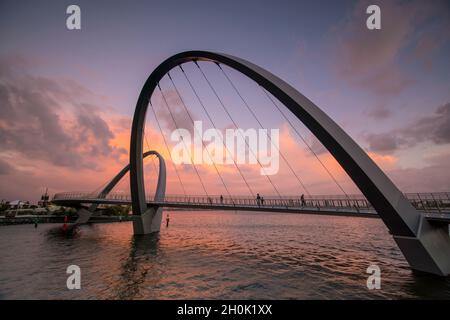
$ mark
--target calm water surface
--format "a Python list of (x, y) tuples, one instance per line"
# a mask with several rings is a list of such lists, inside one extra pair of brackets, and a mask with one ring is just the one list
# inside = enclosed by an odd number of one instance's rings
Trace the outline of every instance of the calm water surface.
[[(69, 237), (52, 232), (58, 224), (41, 224), (36, 230), (33, 225), (0, 226), (0, 299), (246, 299), (347, 299), (450, 298), (450, 280), (413, 274), (382, 222), (378, 219), (268, 213), (218, 212), (170, 212), (171, 221), (168, 229), (163, 226), (159, 236), (132, 237), (132, 224), (128, 222), (82, 226), (76, 235)], [(365, 269), (371, 264), (376, 264), (381, 268), (382, 284), (381, 290), (367, 290)], [(67, 290), (66, 285), (66, 267), (72, 263), (81, 267), (81, 290)]]

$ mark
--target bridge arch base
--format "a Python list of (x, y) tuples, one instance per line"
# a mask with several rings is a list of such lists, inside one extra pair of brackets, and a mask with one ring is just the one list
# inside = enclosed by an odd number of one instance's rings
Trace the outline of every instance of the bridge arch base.
[[(133, 220), (133, 226), (134, 234), (146, 234), (160, 231), (160, 227), (162, 219), (163, 208), (159, 207), (149, 207), (143, 215), (134, 215)], [(155, 201), (164, 201), (166, 186), (166, 167), (164, 159), (157, 151), (151, 150), (146, 152), (142, 155), (142, 159), (154, 154), (159, 159), (159, 173), (155, 196)], [(126, 174), (130, 169), (130, 164), (128, 164), (104, 187), (97, 197), (99, 199), (105, 199), (107, 196)], [(96, 203), (92, 203), (88, 209), (80, 208), (77, 211), (78, 217), (74, 224), (74, 227), (78, 225), (87, 223), (99, 205)]]
[(450, 276), (450, 260), (449, 256), (450, 252), (450, 239), (448, 225), (437, 225), (430, 222), (425, 219), (424, 215), (422, 214), (417, 235), (412, 237), (396, 235), (393, 235), (394, 240), (402, 252), (405, 258), (413, 270), (441, 276)]
[(150, 207), (144, 214), (140, 215), (135, 215), (133, 218), (133, 229), (134, 235), (141, 235), (153, 233), (160, 231), (161, 221), (162, 223), (163, 208), (159, 207)]
[[(161, 221), (162, 221), (163, 209), (162, 207), (154, 206), (148, 207), (143, 213), (138, 215), (134, 214), (133, 217), (133, 229), (134, 235), (140, 235), (154, 233), (160, 231)], [(166, 185), (166, 167), (164, 159), (158, 152), (154, 151), (148, 151), (141, 156), (144, 157), (149, 153), (153, 154), (157, 156), (159, 160), (159, 173), (156, 191), (155, 192), (154, 200), (159, 202), (163, 202), (165, 197)], [(129, 168), (131, 167), (129, 164)]]

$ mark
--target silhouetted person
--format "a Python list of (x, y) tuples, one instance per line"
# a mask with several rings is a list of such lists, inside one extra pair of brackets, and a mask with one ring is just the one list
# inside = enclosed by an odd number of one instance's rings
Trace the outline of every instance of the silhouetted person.
[(258, 192), (257, 194), (256, 201), (258, 206), (260, 206), (261, 197), (260, 196)]
[(167, 214), (166, 219), (166, 229), (169, 225), (169, 220), (170, 222), (169, 214)]
[(300, 198), (301, 200), (301, 204), (302, 208), (304, 206), (306, 206), (305, 197), (304, 199), (304, 194), (302, 194)]
[(220, 203), (223, 203), (223, 197), (224, 196), (220, 195)]
[(261, 197), (261, 205), (264, 205), (264, 199), (265, 198)]

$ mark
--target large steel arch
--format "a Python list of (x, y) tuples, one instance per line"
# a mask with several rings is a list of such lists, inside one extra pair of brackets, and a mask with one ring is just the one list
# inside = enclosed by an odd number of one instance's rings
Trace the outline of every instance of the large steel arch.
[[(267, 90), (286, 106), (321, 142), (339, 163), (374, 207), (393, 236), (411, 266), (415, 269), (438, 274), (450, 274), (450, 240), (447, 233), (429, 224), (404, 196), (403, 194), (353, 139), (316, 105), (287, 83), (268, 71), (246, 60), (225, 54), (203, 51), (187, 51), (175, 55), (162, 62), (149, 76), (142, 89), (137, 102), (132, 124), (130, 150), (130, 181), (133, 211), (133, 215), (148, 215), (148, 209), (145, 200), (142, 153), (146, 111), (154, 90), (164, 75), (174, 67), (190, 61), (209, 61), (226, 65), (246, 75)], [(144, 228), (139, 231), (147, 232)]]

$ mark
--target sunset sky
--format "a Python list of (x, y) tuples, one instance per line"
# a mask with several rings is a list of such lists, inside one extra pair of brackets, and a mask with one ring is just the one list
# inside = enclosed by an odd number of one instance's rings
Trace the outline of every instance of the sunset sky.
[[(450, 191), (450, 5), (447, 1), (109, 1), (0, 1), (0, 199), (36, 201), (47, 186), (51, 194), (63, 191), (93, 191), (103, 185), (129, 161), (129, 137), (131, 120), (140, 90), (152, 70), (167, 57), (185, 50), (207, 50), (232, 54), (257, 64), (285, 80), (320, 107), (366, 150), (401, 190), (407, 192)], [(264, 127), (280, 129), (281, 150), (312, 194), (340, 194), (339, 190), (285, 120), (253, 82), (229, 68), (224, 68), (258, 115)], [(214, 64), (202, 62), (201, 66), (222, 97), (240, 128), (257, 128), (258, 124), (244, 108), (241, 101)], [(189, 63), (185, 68), (213, 116), (219, 129), (231, 128), (231, 123), (194, 65)], [(297, 119), (288, 115), (348, 193), (359, 192), (332, 157)], [(151, 148), (161, 152), (168, 163), (168, 195), (182, 192), (152, 113), (147, 113), (146, 135)], [(171, 74), (195, 119), (211, 125), (180, 72), (178, 68)], [(280, 173), (272, 177), (283, 196), (304, 193), (284, 162), (280, 158)], [(256, 165), (245, 165), (242, 171), (256, 191), (268, 196), (275, 193)], [(168, 79), (164, 78), (161, 84), (178, 121), (190, 130), (191, 125)], [(229, 165), (218, 167), (234, 194), (249, 194), (236, 169)], [(225, 192), (213, 167), (205, 165), (198, 168), (211, 194), (220, 194)], [(184, 165), (178, 168), (189, 194), (203, 194), (192, 166)], [(157, 91), (152, 100), (168, 140), (174, 125)], [(377, 3), (381, 7), (382, 30), (366, 29), (366, 6)], [(66, 7), (75, 3), (81, 7), (82, 30), (67, 30), (66, 25)], [(146, 160), (146, 185), (149, 192), (154, 191), (155, 169), (152, 160)], [(129, 185), (127, 178), (116, 188), (126, 193)]]

